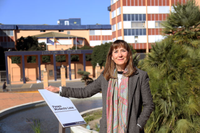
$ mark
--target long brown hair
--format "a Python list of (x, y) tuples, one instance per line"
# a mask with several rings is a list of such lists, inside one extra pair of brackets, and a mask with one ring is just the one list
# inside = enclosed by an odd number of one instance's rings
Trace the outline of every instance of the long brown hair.
[(106, 80), (109, 80), (111, 78), (116, 78), (118, 77), (114, 77), (114, 69), (116, 68), (116, 64), (115, 63), (111, 58), (112, 58), (112, 54), (113, 50), (118, 48), (121, 47), (125, 48), (128, 52), (127, 59), (128, 57), (128, 59), (126, 67), (128, 71), (123, 75), (127, 77), (128, 77), (132, 75), (133, 75), (136, 70), (136, 69), (133, 64), (132, 54), (131, 49), (127, 43), (128, 42), (126, 42), (123, 40), (116, 40), (111, 46), (107, 55), (106, 63), (103, 75)]

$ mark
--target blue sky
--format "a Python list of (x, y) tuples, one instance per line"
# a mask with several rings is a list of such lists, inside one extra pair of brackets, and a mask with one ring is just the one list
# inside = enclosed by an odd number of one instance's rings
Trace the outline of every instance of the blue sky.
[(57, 23), (58, 19), (79, 18), (81, 18), (81, 21), (82, 25), (93, 24), (99, 23), (100, 24), (110, 24), (109, 19), (109, 12), (107, 9), (108, 6), (110, 6), (110, 0), (0, 0), (0, 23), (5, 24), (42, 24), (57, 25)]

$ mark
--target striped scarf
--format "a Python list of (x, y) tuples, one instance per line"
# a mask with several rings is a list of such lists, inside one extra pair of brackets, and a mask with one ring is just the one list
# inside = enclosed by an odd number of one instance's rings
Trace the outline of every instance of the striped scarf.
[[(121, 82), (118, 88), (118, 79), (112, 79), (112, 77), (109, 81), (107, 93), (107, 98), (106, 102), (107, 104), (106, 108), (107, 116), (107, 133), (125, 133), (127, 128), (127, 119), (128, 101), (128, 77), (122, 76)], [(115, 69), (115, 75), (117, 75), (117, 71)]]

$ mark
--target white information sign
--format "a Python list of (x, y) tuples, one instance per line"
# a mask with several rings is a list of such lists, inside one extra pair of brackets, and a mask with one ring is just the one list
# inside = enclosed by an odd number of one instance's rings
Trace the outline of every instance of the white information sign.
[(43, 89), (40, 89), (38, 90), (48, 105), (59, 121), (64, 128), (78, 125), (86, 124), (86, 123), (76, 108), (72, 102), (69, 98), (61, 97), (59, 94), (51, 92), (47, 90)]

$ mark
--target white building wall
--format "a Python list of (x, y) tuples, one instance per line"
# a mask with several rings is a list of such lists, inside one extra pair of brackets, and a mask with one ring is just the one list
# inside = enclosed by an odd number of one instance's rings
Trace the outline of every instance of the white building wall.
[(117, 40), (122, 40), (122, 36), (121, 36), (117, 38), (119, 39)]
[(167, 14), (171, 12), (168, 10), (170, 10), (169, 6), (148, 6), (147, 9), (147, 13), (150, 14)]
[(95, 35), (101, 35), (101, 30), (95, 30)]
[(163, 39), (165, 38), (161, 35), (149, 35), (149, 43), (154, 43), (162, 40)]
[(131, 21), (124, 21), (123, 24), (124, 29), (128, 29), (131, 28)]
[(101, 41), (90, 41), (90, 46), (94, 46), (101, 45)]
[(102, 35), (112, 35), (112, 30), (102, 30)]
[(135, 37), (133, 36), (124, 36), (124, 40), (128, 43), (135, 43)]
[(123, 14), (146, 14), (146, 6), (123, 6)]
[(138, 43), (146, 43), (147, 41), (147, 36), (146, 35), (144, 36), (138, 36)]
[(155, 21), (148, 21), (148, 28), (155, 28)]
[(72, 40), (58, 40), (59, 43), (57, 44), (62, 44), (71, 45), (72, 44)]

